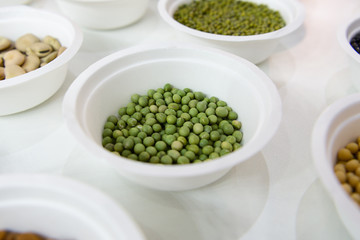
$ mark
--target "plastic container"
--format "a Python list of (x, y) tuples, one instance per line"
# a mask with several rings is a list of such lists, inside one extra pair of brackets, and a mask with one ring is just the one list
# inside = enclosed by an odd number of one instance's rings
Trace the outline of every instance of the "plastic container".
[(39, 234), (52, 239), (100, 240), (144, 240), (145, 238), (141, 231), (133, 220), (122, 207), (117, 204), (111, 199), (101, 192), (77, 181), (58, 176), (39, 174), (4, 174), (0, 176), (0, 190), (2, 194), (0, 196), (0, 230), (6, 230), (18, 232), (31, 232)]
[[(163, 190), (185, 190), (200, 187), (215, 181), (224, 175), (234, 166), (249, 159), (263, 148), (277, 131), (281, 118), (281, 101), (276, 88), (272, 81), (258, 68), (249, 62), (237, 56), (215, 49), (190, 46), (168, 45), (156, 46), (142, 45), (114, 53), (100, 60), (81, 73), (68, 90), (64, 98), (63, 111), (65, 121), (70, 131), (86, 150), (98, 157), (108, 161), (120, 174), (137, 183), (151, 188)], [(167, 82), (178, 88), (189, 88), (195, 91), (201, 91), (209, 96), (215, 96), (225, 101), (239, 114), (239, 118), (243, 125), (243, 147), (239, 150), (212, 161), (196, 164), (166, 166), (140, 162), (117, 156), (102, 147), (102, 130), (107, 117), (112, 114), (116, 114), (118, 109), (128, 103), (132, 94), (146, 94), (147, 90), (163, 87)]]
[(321, 181), (335, 205), (339, 215), (350, 234), (356, 239), (360, 235), (360, 231), (358, 224), (360, 221), (360, 212), (359, 207), (349, 195), (345, 191), (336, 177), (333, 168), (336, 161), (336, 156), (339, 149), (345, 147), (348, 143), (357, 139), (360, 135), (360, 94), (352, 94), (333, 103), (322, 112), (315, 124), (313, 129), (311, 145), (313, 158), (317, 172)]
[(68, 17), (83, 27), (100, 30), (109, 30), (124, 27), (134, 23), (143, 17), (147, 9), (149, 0), (57, 0), (57, 3), (62, 12)]
[(68, 48), (61, 55), (48, 64), (31, 72), (12, 78), (0, 81), (0, 116), (7, 115), (23, 111), (31, 108), (43, 102), (52, 96), (62, 85), (65, 79), (67, 73), (69, 61), (75, 56), (82, 44), (83, 36), (79, 28), (67, 19), (59, 15), (47, 11), (34, 9), (27, 6), (14, 6), (10, 7), (4, 7), (0, 8), (0, 35), (14, 41), (21, 36), (30, 32), (40, 38), (50, 35), (58, 39), (63, 46)]
[(159, 0), (158, 5), (158, 10), (164, 21), (177, 31), (181, 32), (188, 36), (190, 41), (198, 44), (217, 48), (231, 52), (244, 58), (256, 64), (257, 64), (265, 60), (273, 54), (281, 39), (291, 34), (301, 26), (304, 20), (305, 12), (303, 5), (296, 0), (283, 1), (279, 0), (264, 0), (258, 1), (250, 0), (251, 2), (262, 3), (274, 10), (278, 10), (286, 22), (286, 26), (276, 31), (268, 33), (248, 36), (230, 36), (207, 33), (188, 27), (176, 21), (173, 17), (174, 13), (180, 5), (191, 2), (191, 0)]

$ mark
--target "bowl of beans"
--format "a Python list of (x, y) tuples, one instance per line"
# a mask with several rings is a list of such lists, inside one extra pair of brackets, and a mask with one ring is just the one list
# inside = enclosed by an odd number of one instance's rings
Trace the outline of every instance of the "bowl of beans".
[(198, 1), (184, 0), (160, 0), (158, 3), (158, 10), (162, 19), (178, 32), (183, 33), (182, 36), (186, 36), (189, 41), (203, 45), (213, 46), (236, 54), (256, 64), (265, 60), (275, 51), (280, 39), (292, 33), (302, 25), (304, 18), (304, 7), (297, 1), (281, 1), (273, 0), (251, 1), (223, 0), (202, 0)]
[(281, 102), (276, 88), (273, 83), (261, 70), (251, 63), (235, 55), (213, 48), (202, 48), (192, 45), (165, 44), (161, 46), (151, 44), (138, 46), (114, 53), (100, 60), (80, 74), (68, 90), (64, 98), (63, 111), (66, 124), (80, 144), (93, 154), (107, 161), (123, 176), (137, 183), (150, 188), (162, 190), (185, 190), (204, 186), (215, 181), (223, 176), (233, 167), (248, 159), (261, 150), (277, 131), (281, 117)]
[(62, 85), (65, 79), (67, 72), (68, 62), (73, 58), (80, 48), (82, 41), (82, 34), (80, 30), (67, 19), (59, 15), (42, 10), (38, 10), (27, 6), (12, 6), (0, 8), (0, 116), (16, 113), (32, 108), (43, 102), (52, 96)]
[(145, 238), (142, 232), (125, 209), (102, 192), (83, 183), (65, 177), (45, 174), (2, 174), (0, 177), (0, 189), (2, 193), (0, 199), (0, 239), (43, 240), (63, 240), (67, 239), (86, 240), (97, 240), (102, 239), (106, 240), (125, 239), (144, 240)]
[(345, 53), (347, 57), (349, 65), (351, 79), (354, 86), (360, 92), (360, 83), (359, 79), (360, 71), (360, 31), (360, 16), (356, 16), (349, 19), (342, 24), (339, 28), (337, 35), (338, 43)]
[(126, 27), (139, 21), (145, 14), (148, 8), (148, 4), (149, 0), (56, 0), (57, 3), (62, 13), (82, 27), (97, 30), (111, 30)]
[(355, 238), (360, 235), (360, 231), (357, 224), (360, 220), (360, 151), (360, 130), (360, 94), (356, 93), (345, 97), (336, 101), (329, 106), (322, 112), (314, 126), (312, 134), (312, 143), (311, 141), (313, 159), (320, 179), (332, 199), (345, 226), (353, 236)]

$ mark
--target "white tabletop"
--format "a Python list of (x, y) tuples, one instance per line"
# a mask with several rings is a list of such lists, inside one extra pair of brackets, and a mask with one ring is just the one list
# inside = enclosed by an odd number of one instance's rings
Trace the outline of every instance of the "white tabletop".
[[(37, 107), (24, 112), (0, 118), (0, 173), (47, 173), (67, 176), (89, 184), (105, 192), (126, 209), (143, 231), (149, 240), (179, 240), (288, 239), (351, 239), (340, 219), (332, 202), (317, 177), (311, 156), (310, 141), (313, 125), (320, 113), (335, 100), (356, 91), (351, 84), (347, 59), (337, 42), (336, 36), (339, 26), (350, 17), (360, 12), (360, 0), (301, 0), (306, 9), (306, 19), (303, 27), (290, 37), (282, 42), (276, 53), (264, 62), (258, 65), (276, 84), (283, 103), (283, 119), (278, 132), (261, 153), (234, 168), (225, 177), (210, 185), (196, 190), (181, 192), (166, 192), (147, 189), (129, 182), (118, 175), (105, 161), (93, 157), (82, 148), (67, 130), (62, 117), (62, 102), (64, 94), (77, 75), (91, 64), (112, 52), (143, 43), (179, 40), (171, 28), (165, 24), (159, 16), (156, 7), (157, 0), (150, 0), (150, 6), (145, 16), (138, 22), (128, 27), (111, 31), (99, 31), (83, 29), (84, 37), (83, 47), (71, 62), (66, 80), (61, 89), (51, 98)], [(37, 8), (59, 12), (55, 1), (35, 0), (27, 5)]]

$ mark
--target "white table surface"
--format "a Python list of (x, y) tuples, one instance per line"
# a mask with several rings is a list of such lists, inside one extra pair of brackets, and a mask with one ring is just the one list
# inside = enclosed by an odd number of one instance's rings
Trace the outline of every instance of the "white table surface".
[[(351, 84), (347, 59), (337, 42), (336, 36), (339, 26), (350, 17), (360, 12), (360, 0), (301, 0), (306, 9), (306, 18), (303, 27), (290, 37), (283, 41), (277, 51), (266, 61), (258, 65), (276, 84), (283, 103), (283, 117), (279, 130), (272, 140), (261, 152), (251, 159), (237, 166), (224, 177), (211, 185), (196, 190), (181, 192), (164, 192), (147, 189), (129, 182), (121, 177), (102, 160), (93, 157), (80, 146), (68, 131), (63, 120), (61, 107), (64, 94), (77, 75), (88, 66), (103, 57), (118, 50), (144, 43), (179, 40), (173, 30), (162, 21), (157, 12), (155, 0), (150, 0), (150, 6), (144, 17), (137, 23), (128, 27), (111, 31), (98, 31), (83, 29), (84, 39), (83, 45), (79, 52), (71, 62), (65, 83), (55, 95), (37, 107), (24, 112), (0, 118), (0, 173), (46, 173), (62, 175), (87, 183), (103, 191), (124, 207), (140, 227), (149, 240), (179, 240), (288, 239), (351, 239), (339, 217), (331, 200), (317, 177), (311, 156), (310, 141), (313, 125), (320, 113), (335, 100), (356, 91)], [(35, 0), (27, 5), (60, 13), (55, 1)]]

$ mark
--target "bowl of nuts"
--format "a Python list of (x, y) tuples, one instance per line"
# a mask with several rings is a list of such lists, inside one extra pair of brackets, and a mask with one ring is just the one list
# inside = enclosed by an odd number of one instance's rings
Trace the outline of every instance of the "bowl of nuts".
[(356, 93), (345, 97), (334, 102), (323, 111), (319, 117), (313, 128), (311, 145), (312, 149), (312, 154), (319, 177), (327, 191), (331, 197), (344, 224), (354, 238), (360, 235), (360, 231), (357, 224), (360, 220), (360, 159), (360, 110), (360, 94)]
[(63, 105), (63, 114), (68, 129), (85, 149), (101, 159), (107, 160), (118, 173), (136, 183), (153, 189), (177, 191), (192, 189), (207, 185), (222, 177), (236, 165), (249, 159), (261, 150), (275, 134), (281, 119), (281, 101), (276, 88), (272, 81), (258, 68), (250, 62), (235, 55), (213, 48), (202, 48), (192, 45), (141, 45), (111, 54), (95, 63), (79, 75), (65, 94)]
[(0, 8), (0, 116), (8, 115), (26, 110), (35, 106), (41, 103), (50, 97), (60, 88), (64, 81), (67, 73), (68, 62), (73, 58), (80, 48), (82, 41), (82, 33), (75, 25), (65, 18), (59, 15), (45, 11), (36, 9), (26, 6), (14, 6)]
[(45, 174), (2, 174), (0, 177), (0, 190), (2, 193), (0, 199), (0, 239), (47, 240), (63, 239), (90, 240), (119, 240), (123, 239), (144, 240), (145, 238), (141, 230), (124, 208), (102, 192), (83, 183), (65, 177)]
[(269, 57), (274, 51), (282, 38), (291, 34), (301, 26), (304, 20), (305, 11), (303, 5), (296, 0), (292, 1), (266, 0), (259, 1), (215, 0), (200, 1), (182, 0), (160, 0), (158, 3), (158, 10), (162, 19), (177, 31), (181, 33), (191, 41), (198, 44), (216, 47), (236, 54), (256, 64), (260, 63)]

